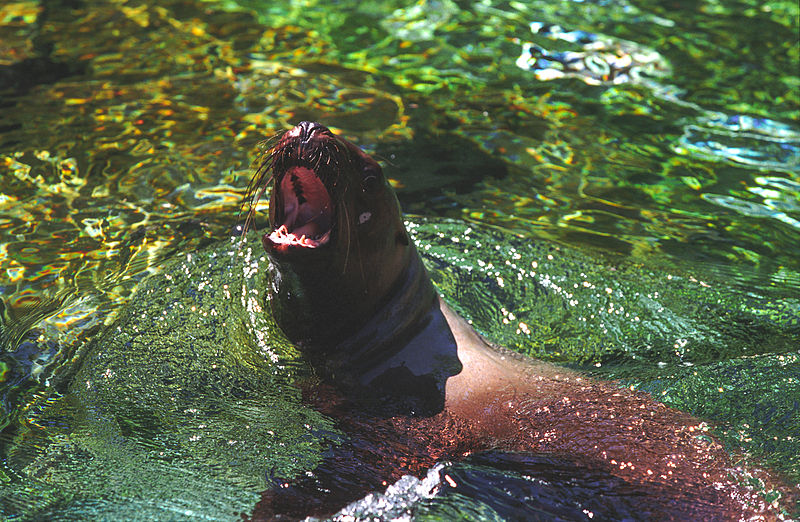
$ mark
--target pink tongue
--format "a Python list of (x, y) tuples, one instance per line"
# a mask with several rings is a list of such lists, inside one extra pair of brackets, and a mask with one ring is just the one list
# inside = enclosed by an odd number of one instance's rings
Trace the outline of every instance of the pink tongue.
[(316, 175), (313, 170), (303, 167), (296, 167), (283, 179), (283, 184), (287, 184), (287, 179), (291, 179), (292, 175), (297, 177), (302, 185), (302, 191), (307, 203), (313, 208), (321, 210), (328, 205), (328, 195), (326, 190), (322, 183)]
[[(285, 175), (281, 183), (281, 190), (284, 195), (284, 221), (291, 232), (298, 236), (305, 235), (311, 236), (319, 234), (321, 227), (317, 224), (324, 214), (329, 213), (330, 202), (326, 189), (313, 171), (305, 167), (295, 167)], [(301, 189), (303, 201), (298, 199), (295, 189), (298, 185)]]
[(328, 236), (324, 233), (330, 229), (331, 211), (331, 202), (324, 186), (313, 171), (305, 167), (294, 167), (282, 178), (280, 189), (283, 196), (284, 214), (284, 224), (272, 232), (269, 237), (274, 243), (289, 245), (300, 245), (313, 248), (327, 242)]

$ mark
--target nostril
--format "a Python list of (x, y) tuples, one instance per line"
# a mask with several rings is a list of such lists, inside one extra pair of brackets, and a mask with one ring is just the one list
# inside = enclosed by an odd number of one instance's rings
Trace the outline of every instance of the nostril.
[(299, 123), (295, 126), (299, 129), (302, 135), (306, 135), (312, 132), (315, 127), (319, 126), (319, 124), (315, 122), (307, 121), (303, 121)]
[(305, 144), (309, 142), (320, 134), (330, 135), (331, 134), (330, 130), (321, 124), (316, 122), (307, 121), (303, 121), (298, 123), (293, 130), (295, 135), (300, 137), (301, 143)]

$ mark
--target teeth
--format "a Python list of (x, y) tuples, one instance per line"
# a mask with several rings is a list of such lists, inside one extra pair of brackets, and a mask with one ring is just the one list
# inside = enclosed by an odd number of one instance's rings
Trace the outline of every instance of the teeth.
[(289, 231), (285, 225), (282, 225), (269, 235), (270, 240), (277, 244), (292, 246), (302, 246), (308, 248), (316, 248), (328, 241), (329, 233), (324, 234), (321, 238), (315, 239), (309, 238), (304, 234), (299, 237), (294, 233)]
[(288, 229), (285, 225), (281, 225), (280, 227), (271, 234), (283, 239), (283, 238), (287, 238), (289, 235)]

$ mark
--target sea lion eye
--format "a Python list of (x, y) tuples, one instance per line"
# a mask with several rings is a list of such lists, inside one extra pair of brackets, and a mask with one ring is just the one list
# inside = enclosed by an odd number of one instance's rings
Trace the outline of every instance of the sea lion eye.
[(381, 187), (381, 179), (380, 177), (381, 173), (379, 166), (370, 164), (367, 164), (363, 167), (361, 184), (362, 186), (362, 191), (366, 193), (374, 193)]

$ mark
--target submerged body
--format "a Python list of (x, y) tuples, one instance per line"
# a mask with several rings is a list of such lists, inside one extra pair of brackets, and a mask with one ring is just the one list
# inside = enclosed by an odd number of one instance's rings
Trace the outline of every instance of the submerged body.
[[(574, 479), (592, 469), (605, 489), (620, 487), (627, 492), (606, 506), (610, 517), (726, 519), (741, 517), (764, 508), (756, 496), (727, 477), (731, 460), (719, 444), (704, 434), (701, 421), (657, 403), (647, 395), (588, 379), (573, 371), (518, 356), (489, 344), (439, 298), (405, 229), (397, 200), (378, 164), (361, 150), (316, 123), (304, 122), (282, 135), (260, 166), (250, 192), (262, 194), (271, 183), (270, 218), (272, 229), (262, 238), (272, 266), (270, 300), (276, 320), (289, 339), (306, 352), (324, 382), (306, 386), (306, 399), (322, 412), (337, 418), (352, 440), (332, 450), (327, 460), (309, 478), (269, 490), (253, 517), (324, 515), (405, 473), (419, 474), (438, 460), (462, 458), (480, 451), (496, 450), (555, 455), (576, 464)], [(360, 480), (345, 481), (346, 469), (360, 466)], [(543, 512), (559, 513), (555, 506), (544, 507)], [(584, 511), (561, 513), (569, 518)]]

